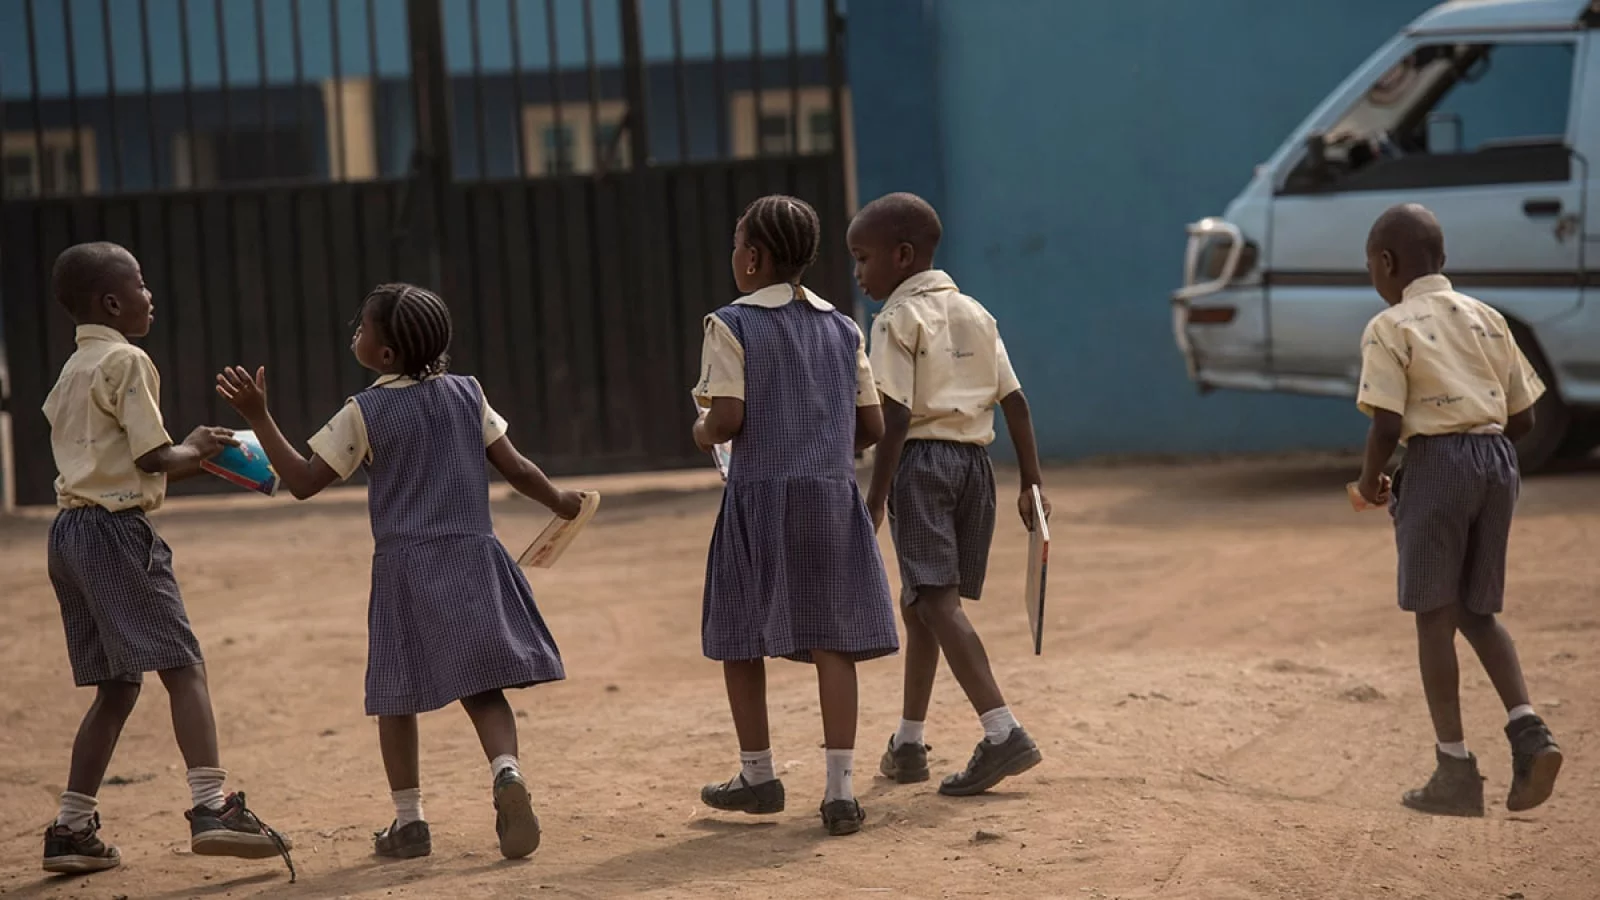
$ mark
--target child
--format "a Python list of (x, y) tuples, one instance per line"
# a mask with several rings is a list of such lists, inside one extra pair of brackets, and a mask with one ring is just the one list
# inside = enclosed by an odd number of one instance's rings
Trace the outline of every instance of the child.
[(365, 713), (379, 717), (380, 748), (396, 811), (392, 825), (374, 835), (377, 856), (409, 859), (431, 854), (431, 833), (422, 812), (416, 716), (459, 700), (471, 719), (490, 764), (500, 850), (506, 858), (525, 858), (539, 846), (540, 826), (519, 768), (516, 718), (502, 691), (565, 678), (558, 651), (535, 605), (529, 585), (492, 530), (486, 459), (520, 492), (570, 519), (580, 511), (581, 494), (555, 489), (538, 467), (521, 455), (506, 435), (507, 423), (489, 407), (476, 379), (446, 374), (452, 321), (445, 303), (431, 292), (404, 283), (377, 286), (363, 302), (351, 348), (358, 362), (381, 377), (354, 398), (309, 442), (313, 455), (306, 460), (289, 444), (267, 410), (265, 369), (252, 376), (237, 367), (218, 375), (218, 390), (249, 422), (283, 483), (297, 499), (307, 499), (364, 465), (368, 472), (370, 514), (374, 540)]
[(887, 509), (901, 573), (906, 640), (903, 717), (879, 765), (884, 775), (902, 784), (929, 779), (924, 724), (941, 650), (986, 731), (964, 771), (945, 778), (938, 791), (955, 797), (978, 794), (1042, 761), (1039, 748), (1010, 712), (992, 673), (983, 644), (961, 607), (962, 598), (980, 598), (994, 526), (995, 486), (986, 447), (994, 438), (992, 407), (998, 402), (1004, 411), (1021, 470), (1019, 507), (1025, 524), (1032, 524), (1032, 488), (1042, 484), (1029, 408), (992, 317), (977, 301), (961, 293), (949, 275), (932, 267), (943, 229), (934, 208), (917, 196), (897, 192), (870, 203), (857, 214), (847, 234), (859, 284), (868, 296), (885, 303), (874, 324), (871, 356), (887, 429), (876, 454), (868, 502), (875, 525), (881, 525)]
[(226, 794), (205, 668), (173, 571), (172, 553), (145, 515), (161, 506), (168, 482), (199, 474), (199, 463), (235, 442), (227, 429), (200, 427), (174, 447), (165, 429), (159, 405), (159, 375), (148, 355), (128, 341), (148, 334), (153, 320), (152, 298), (135, 257), (121, 246), (104, 242), (73, 245), (56, 258), (52, 278), (53, 294), (75, 321), (77, 346), (44, 404), (57, 469), (58, 513), (49, 535), (49, 573), (60, 606), (75, 683), (98, 690), (74, 741), (69, 778), (57, 818), (45, 832), (43, 868), (50, 872), (76, 874), (106, 870), (120, 865), (118, 848), (100, 841), (96, 795), (124, 726), (140, 694), (143, 672), (157, 672), (169, 693), (175, 736), (185, 761), (191, 793), (191, 846), (193, 853), (255, 859), (281, 854), (290, 867), (291, 841), (264, 825), (246, 806), (244, 793)]
[(852, 773), (857, 710), (856, 662), (896, 652), (898, 643), (882, 561), (855, 477), (854, 455), (881, 437), (882, 422), (861, 333), (855, 322), (799, 283), (804, 271), (815, 261), (820, 241), (820, 221), (811, 206), (790, 196), (766, 196), (751, 203), (736, 227), (732, 263), (736, 285), (745, 296), (706, 318), (701, 380), (693, 393), (707, 410), (692, 431), (702, 450), (731, 439), (734, 445), (724, 498), (710, 546), (703, 609), (703, 650), (707, 657), (721, 661), (741, 750), (741, 771), (726, 783), (704, 787), (701, 800), (712, 808), (756, 814), (779, 813), (785, 806), (784, 788), (774, 773), (766, 706), (764, 657), (782, 657), (816, 665), (825, 739), (826, 791), (819, 813), (830, 836), (859, 832), (865, 816), (854, 795)]
[[(1487, 305), (1455, 291), (1442, 273), (1446, 259), (1442, 231), (1432, 213), (1418, 205), (1391, 207), (1372, 227), (1366, 249), (1371, 282), (1390, 308), (1376, 316), (1365, 329), (1359, 407), (1372, 417), (1359, 491), (1370, 504), (1390, 503), (1396, 532), (1400, 608), (1415, 614), (1423, 685), (1437, 740), (1437, 769), (1424, 787), (1404, 794), (1405, 806), (1434, 814), (1483, 816), (1483, 788), (1474, 756), (1465, 748), (1454, 637), (1459, 630), (1472, 645), (1509, 713), (1505, 730), (1512, 748), (1513, 776), (1506, 804), (1513, 812), (1534, 808), (1550, 797), (1563, 757), (1546, 724), (1534, 714), (1512, 639), (1495, 617), (1502, 610), (1507, 542), (1520, 482), (1514, 442), (1533, 428), (1535, 403), (1545, 389), (1501, 316)], [(1391, 484), (1382, 471), (1399, 442), (1408, 445), (1403, 464)]]

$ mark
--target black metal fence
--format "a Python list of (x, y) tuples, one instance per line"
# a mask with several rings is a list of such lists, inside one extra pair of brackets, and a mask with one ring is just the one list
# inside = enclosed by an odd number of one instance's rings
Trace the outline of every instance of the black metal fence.
[[(696, 375), (702, 315), (736, 295), (727, 260), (736, 213), (756, 195), (782, 190), (811, 200), (836, 239), (846, 218), (847, 91), (842, 67), (842, 18), (833, 0), (185, 0), (100, 3), (94, 22), (81, 20), (87, 0), (12, 0), (28, 43), (26, 91), (13, 71), (0, 67), (6, 178), (0, 200), (0, 298), (10, 373), (19, 503), (50, 503), (54, 471), (41, 404), (72, 346), (72, 325), (47, 295), (53, 256), (73, 242), (108, 238), (138, 255), (158, 306), (156, 329), (143, 343), (163, 373), (163, 409), (173, 432), (233, 418), (212, 391), (212, 375), (224, 364), (268, 365), (275, 411), (288, 434), (307, 437), (368, 379), (348, 352), (349, 322), (370, 285), (401, 279), (438, 287), (453, 307), (455, 370), (477, 374), (523, 448), (557, 474), (701, 464), (687, 437), (684, 394)], [(841, 240), (831, 239), (810, 282), (848, 309), (851, 286)]]

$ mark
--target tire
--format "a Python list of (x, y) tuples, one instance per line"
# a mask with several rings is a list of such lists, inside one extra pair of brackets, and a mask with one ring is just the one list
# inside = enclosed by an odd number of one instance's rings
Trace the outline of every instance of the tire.
[(1561, 399), (1553, 373), (1536, 341), (1525, 328), (1512, 325), (1513, 335), (1546, 387), (1546, 392), (1534, 406), (1535, 422), (1533, 430), (1516, 443), (1520, 469), (1525, 474), (1535, 474), (1549, 467), (1565, 451), (1572, 420), (1571, 412)]

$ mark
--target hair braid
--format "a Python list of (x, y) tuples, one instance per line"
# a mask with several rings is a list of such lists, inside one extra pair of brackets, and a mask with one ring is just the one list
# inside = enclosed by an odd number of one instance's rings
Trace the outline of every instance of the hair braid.
[(820, 220), (815, 210), (805, 201), (786, 195), (770, 195), (759, 198), (748, 206), (740, 221), (747, 242), (762, 249), (772, 258), (775, 275), (784, 280), (792, 280), (799, 276), (815, 262), (820, 248), (821, 234)]
[(370, 292), (363, 303), (363, 312), (370, 312), (382, 338), (397, 354), (399, 373), (419, 380), (447, 372), (449, 365), (448, 350), (453, 330), (448, 308), (439, 295), (409, 283), (380, 284)]

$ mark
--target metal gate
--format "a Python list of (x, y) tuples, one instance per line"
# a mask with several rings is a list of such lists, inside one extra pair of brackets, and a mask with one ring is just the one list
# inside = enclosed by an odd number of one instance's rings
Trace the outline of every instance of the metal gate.
[[(53, 257), (73, 242), (107, 238), (135, 252), (156, 295), (157, 323), (144, 345), (163, 374), (163, 412), (175, 437), (196, 425), (237, 421), (212, 390), (212, 375), (225, 364), (268, 365), (274, 411), (287, 434), (303, 440), (368, 381), (348, 351), (351, 318), (369, 286), (401, 279), (439, 288), (454, 312), (453, 370), (478, 376), (521, 447), (553, 473), (576, 474), (702, 464), (687, 436), (685, 391), (695, 380), (703, 315), (736, 295), (728, 263), (732, 226), (744, 203), (765, 192), (790, 192), (815, 204), (829, 233), (811, 284), (848, 310), (851, 286), (842, 238), (847, 206), (848, 95), (842, 66), (842, 19), (834, 0), (184, 0), (99, 3), (97, 20), (84, 21), (84, 0), (24, 0), (20, 30), (28, 44), (26, 76), (0, 65), (0, 122), (4, 122), (5, 182), (0, 202), (0, 296), (9, 369), (18, 503), (51, 503), (54, 468), (41, 404), (73, 344), (71, 323), (48, 295)], [(206, 478), (176, 486), (175, 493), (220, 489)], [(138, 33), (137, 55), (119, 41)]]

